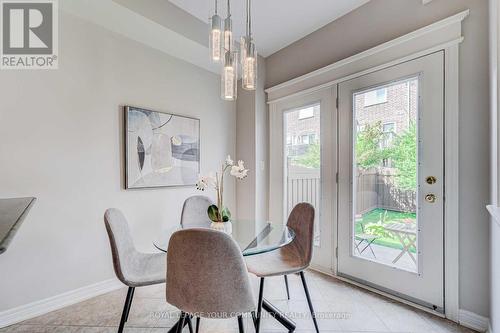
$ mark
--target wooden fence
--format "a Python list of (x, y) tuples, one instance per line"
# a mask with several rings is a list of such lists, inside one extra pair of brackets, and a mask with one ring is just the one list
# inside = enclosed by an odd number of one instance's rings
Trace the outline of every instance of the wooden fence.
[[(395, 183), (394, 175), (387, 169), (382, 171), (375, 169), (370, 170), (359, 170), (357, 175), (356, 188), (356, 214), (362, 214), (370, 211), (376, 208), (405, 212), (416, 212), (416, 195), (415, 191), (405, 190), (398, 189)], [(316, 169), (305, 168), (294, 166), (288, 168), (288, 175), (285, 200), (288, 214), (298, 202), (307, 202), (311, 204), (318, 210), (320, 206), (321, 188), (320, 170)]]
[(416, 212), (416, 192), (411, 190), (403, 190), (398, 188), (395, 184), (395, 177), (388, 169), (381, 171), (373, 169), (365, 171), (358, 170), (357, 181), (356, 183), (357, 187), (356, 214), (362, 214), (368, 212), (376, 208), (405, 212)]

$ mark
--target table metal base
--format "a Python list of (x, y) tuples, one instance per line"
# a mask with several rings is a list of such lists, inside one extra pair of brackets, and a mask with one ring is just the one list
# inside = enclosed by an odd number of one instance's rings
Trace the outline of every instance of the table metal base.
[[(177, 333), (178, 326), (180, 325), (181, 319), (181, 317), (177, 322), (168, 332), (169, 333)], [(183, 327), (184, 328), (187, 324), (188, 326), (188, 320), (184, 320)]]
[[(279, 322), (290, 332), (294, 332), (296, 328), (296, 323), (286, 316), (282, 311), (277, 308), (267, 300), (264, 297), (262, 305), (262, 309), (269, 313), (269, 314)], [(169, 333), (176, 333), (178, 327), (180, 323), (180, 319), (168, 332)], [(186, 326), (188, 321), (186, 319), (183, 326)]]
[(296, 324), (289, 318), (280, 310), (277, 308), (267, 300), (264, 297), (262, 304), (262, 309), (269, 313), (269, 314), (284, 326), (288, 331), (289, 332), (293, 332), (296, 328)]

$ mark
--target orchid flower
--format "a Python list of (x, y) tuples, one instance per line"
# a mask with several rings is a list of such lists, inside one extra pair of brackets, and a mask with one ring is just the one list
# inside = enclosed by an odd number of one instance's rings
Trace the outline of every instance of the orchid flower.
[(203, 176), (199, 175), (199, 179), (197, 183), (196, 184), (197, 189), (203, 191), (210, 186), (215, 187), (216, 180), (212, 173), (207, 176)]
[(238, 179), (242, 179), (246, 177), (247, 177), (248, 171), (248, 169), (245, 169), (244, 164), (245, 163), (241, 160), (239, 160), (237, 165), (233, 166), (232, 167), (230, 173), (230, 174)]
[(248, 171), (244, 166), (244, 162), (241, 160), (239, 160), (236, 166), (230, 155), (228, 155), (225, 160), (221, 165), (220, 169), (215, 175), (211, 173), (207, 176), (199, 176), (199, 180), (196, 184), (196, 188), (201, 191), (203, 191), (208, 188), (211, 187), (215, 189), (217, 196), (217, 203), (216, 207), (218, 212), (218, 218), (221, 222), (224, 217), (230, 216), (229, 210), (225, 207), (223, 203), (224, 183), (224, 177), (229, 168), (230, 176), (233, 176), (238, 179), (242, 179), (247, 177)]

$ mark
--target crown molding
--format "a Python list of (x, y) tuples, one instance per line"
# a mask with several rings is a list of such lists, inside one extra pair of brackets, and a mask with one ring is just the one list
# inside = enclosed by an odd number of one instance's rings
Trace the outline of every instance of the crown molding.
[[(300, 86), (300, 90), (304, 90), (303, 86), (307, 86), (307, 82), (311, 82), (321, 79), (333, 73), (343, 67), (357, 63), (377, 55), (381, 55), (392, 50), (401, 49), (402, 54), (396, 58), (403, 58), (404, 56), (417, 52), (405, 52), (404, 47), (410, 43), (417, 41), (422, 45), (426, 44), (425, 47), (419, 47), (420, 50), (434, 47), (437, 45), (445, 44), (461, 38), (461, 27), (454, 29), (457, 24), (461, 26), (461, 22), (469, 15), (469, 9), (424, 27), (392, 40), (347, 58), (306, 74), (274, 86), (266, 89), (265, 92), (269, 94), (273, 99), (287, 95), (289, 90), (294, 90), (293, 87)], [(442, 37), (437, 35), (437, 31), (443, 31)], [(368, 67), (374, 67), (379, 64), (374, 64)]]

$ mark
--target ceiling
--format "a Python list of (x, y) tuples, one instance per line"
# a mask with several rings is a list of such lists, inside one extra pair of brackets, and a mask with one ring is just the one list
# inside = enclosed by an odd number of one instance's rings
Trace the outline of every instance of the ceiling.
[[(258, 53), (266, 57), (272, 54), (353, 10), (368, 2), (369, 0), (253, 0), (252, 4), (252, 21), (254, 38), (256, 42)], [(168, 0), (172, 3), (206, 23), (213, 10), (215, 0)], [(244, 35), (245, 29), (245, 0), (231, 0), (234, 33), (238, 36)], [(219, 13), (222, 17), (226, 17), (226, 0), (219, 0)]]

